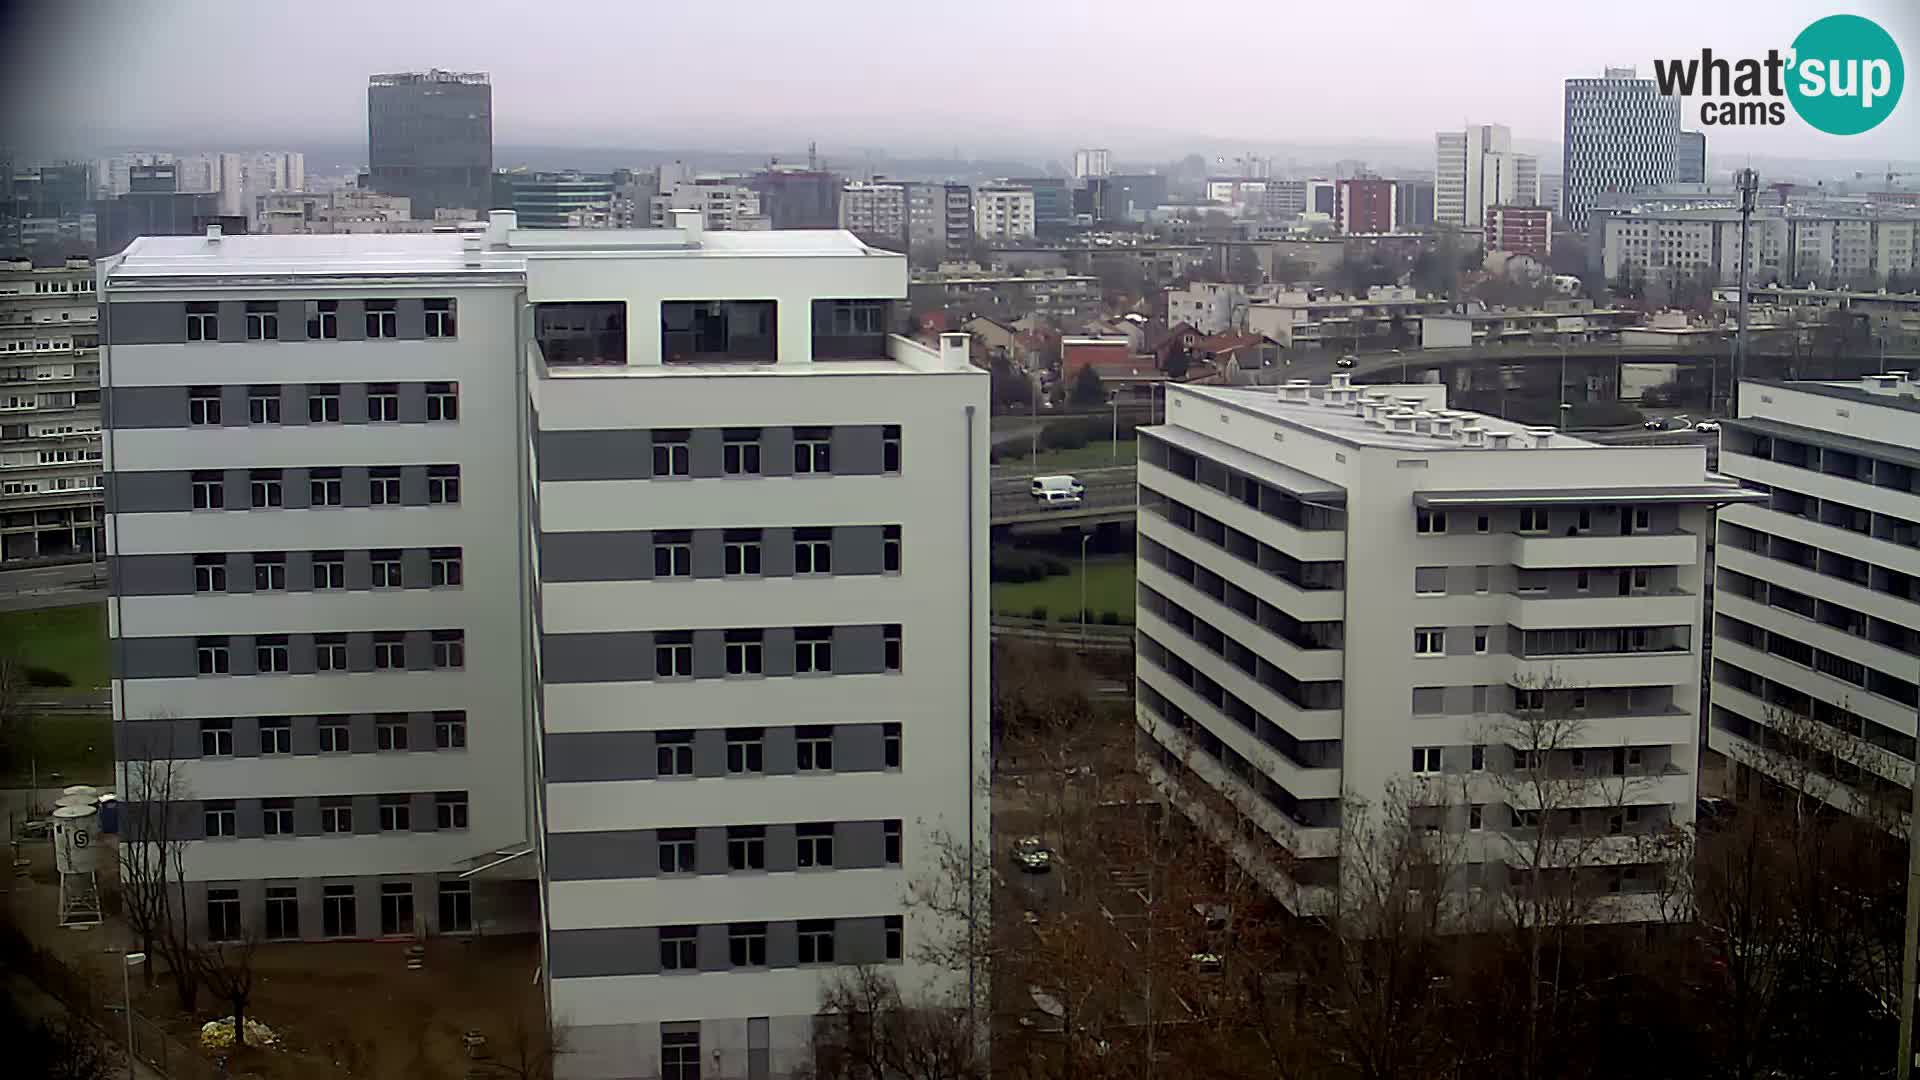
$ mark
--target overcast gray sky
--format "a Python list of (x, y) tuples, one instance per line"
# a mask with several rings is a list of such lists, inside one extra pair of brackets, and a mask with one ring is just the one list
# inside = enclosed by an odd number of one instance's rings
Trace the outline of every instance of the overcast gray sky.
[[(367, 73), (436, 67), (492, 73), (497, 142), (755, 149), (819, 138), (823, 147), (1066, 156), (1074, 145), (1108, 145), (1124, 156), (1166, 157), (1197, 136), (1257, 143), (1368, 139), (1420, 142), (1463, 121), (1508, 123), (1521, 139), (1559, 142), (1562, 79), (1631, 63), (1650, 75), (1652, 57), (1696, 54), (1703, 45), (1736, 57), (1785, 46), (1812, 19), (1844, 9), (1876, 19), (1900, 41), (1910, 77), (1920, 59), (1920, 1), (1855, 0), (1848, 9), (1788, 0), (1613, 0), (1565, 5), (1536, 0), (1214, 0), (1210, 3), (1034, 0), (657, 3), (646, 0), (574, 0), (538, 4), (459, 0), (70, 0), (8, 3), (0, 33), (0, 94), (12, 123), (30, 115), (36, 128), (13, 134), (24, 145), (72, 147), (130, 141), (269, 144), (301, 138), (364, 139)], [(1920, 91), (1909, 85), (1897, 113), (1872, 133), (1848, 138), (1821, 135), (1791, 116), (1786, 127), (1710, 130), (1710, 152), (1869, 159), (1920, 156)]]

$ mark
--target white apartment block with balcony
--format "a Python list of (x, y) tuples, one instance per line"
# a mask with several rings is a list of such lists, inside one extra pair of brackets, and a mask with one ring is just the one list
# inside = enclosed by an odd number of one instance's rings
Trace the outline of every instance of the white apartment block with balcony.
[(1036, 211), (1035, 196), (1031, 187), (989, 185), (975, 189), (973, 197), (974, 232), (978, 239), (988, 242), (1026, 239), (1035, 236)]
[(1768, 500), (1721, 511), (1717, 543), (1710, 746), (1741, 765), (1798, 784), (1844, 809), (1860, 809), (1860, 799), (1904, 809), (1915, 749), (1916, 674), (1920, 674), (1920, 379), (1898, 373), (1847, 382), (1744, 382), (1739, 395), (1739, 417), (1723, 422), (1720, 468)]
[(839, 210), (840, 227), (865, 236), (904, 240), (907, 236), (908, 210), (907, 185), (896, 182), (856, 182), (847, 182), (842, 189)]
[(1540, 193), (1538, 162), (1534, 156), (1513, 152), (1510, 129), (1501, 124), (1472, 125), (1461, 131), (1436, 134), (1435, 222), (1464, 229), (1483, 225), (1486, 208), (1493, 205), (1537, 205)]
[(26, 258), (0, 264), (0, 564), (85, 558), (96, 549), (93, 540), (101, 515), (102, 465), (97, 313), (93, 264), (81, 257), (56, 267), (35, 267)]
[[(1381, 807), (1393, 786), (1410, 792), (1429, 825), (1465, 833), (1466, 881), (1493, 891), (1523, 866), (1539, 789), (1514, 781), (1527, 752), (1544, 751), (1536, 774), (1582, 783), (1544, 826), (1558, 834), (1598, 836), (1584, 866), (1605, 918), (1645, 918), (1653, 868), (1602, 859), (1613, 833), (1647, 837), (1694, 816), (1704, 547), (1712, 506), (1743, 494), (1707, 473), (1702, 447), (1609, 447), (1446, 407), (1443, 386), (1352, 387), (1337, 373), (1326, 388), (1296, 382), (1272, 390), (1172, 387), (1164, 426), (1142, 429), (1139, 520), (1138, 709), (1143, 767), (1190, 815), (1216, 831), (1235, 815), (1258, 828), (1233, 849), (1295, 911), (1325, 911), (1337, 887), (1346, 799)], [(1551, 720), (1552, 744), (1518, 746), (1528, 716)]]
[(317, 939), (539, 930), (550, 1018), (566, 1035), (558, 1076), (585, 1078), (782, 1075), (806, 1061), (822, 977), (853, 963), (885, 966), (909, 993), (949, 987), (944, 973), (913, 961), (915, 942), (954, 930), (906, 908), (907, 881), (938, 871), (941, 839), (984, 835), (987, 740), (986, 376), (971, 367), (961, 334), (933, 349), (887, 333), (908, 281), (905, 260), (839, 232), (711, 233), (690, 210), (672, 230), (528, 231), (498, 210), (484, 232), (395, 236), (143, 238), (105, 268), (115, 717), (122, 752), (177, 759), (191, 798), (178, 809), (191, 918), (207, 933)]

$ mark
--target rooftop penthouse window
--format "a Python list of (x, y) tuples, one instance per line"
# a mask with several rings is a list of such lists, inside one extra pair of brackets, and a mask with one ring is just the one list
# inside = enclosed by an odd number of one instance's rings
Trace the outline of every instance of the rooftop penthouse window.
[(627, 364), (626, 306), (623, 301), (606, 302), (547, 303), (535, 305), (535, 337), (549, 367), (594, 366), (618, 366)]
[(847, 300), (819, 300), (814, 302), (812, 338), (814, 359), (878, 359), (888, 357), (886, 337), (896, 328), (893, 301), (851, 299)]
[(772, 301), (714, 301), (668, 301), (662, 303), (662, 361), (669, 364), (684, 363), (772, 362), (776, 357), (776, 304)]

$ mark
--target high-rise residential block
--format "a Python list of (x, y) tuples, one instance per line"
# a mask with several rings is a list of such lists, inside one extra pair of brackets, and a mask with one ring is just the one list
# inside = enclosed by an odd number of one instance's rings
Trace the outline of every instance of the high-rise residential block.
[(490, 204), (493, 163), (492, 89), (487, 73), (435, 71), (381, 74), (370, 77), (368, 89), (369, 183), (374, 192), (409, 197), (415, 218), (432, 219), (439, 209), (485, 210)]
[(849, 182), (842, 190), (839, 207), (840, 226), (863, 237), (888, 242), (891, 249), (907, 242), (908, 209), (907, 186), (897, 182), (874, 181), (870, 182)]
[(1589, 209), (1597, 195), (1628, 192), (1674, 182), (1678, 171), (1680, 98), (1662, 95), (1653, 79), (1638, 78), (1634, 68), (1608, 68), (1602, 78), (1574, 78), (1565, 80), (1564, 107), (1562, 219), (1574, 230), (1586, 230)]
[(1113, 172), (1111, 157), (1111, 151), (1107, 149), (1076, 149), (1074, 156), (1074, 167), (1073, 174), (1076, 179), (1107, 176)]
[(1538, 201), (1539, 187), (1537, 159), (1513, 151), (1510, 130), (1502, 124), (1473, 125), (1459, 132), (1437, 133), (1434, 208), (1434, 222), (1465, 228), (1482, 226), (1487, 205), (1532, 205)]
[(1723, 421), (1720, 467), (1763, 501), (1723, 509), (1717, 525), (1709, 745), (1744, 769), (1799, 787), (1839, 808), (1895, 822), (1908, 807), (1920, 686), (1920, 388), (1920, 377), (1897, 371), (1846, 382), (1744, 381), (1739, 391), (1738, 418)]
[(987, 376), (969, 364), (964, 334), (931, 348), (889, 333), (908, 282), (905, 260), (841, 233), (709, 233), (693, 210), (672, 230), (527, 231), (500, 210), (482, 231), (371, 237), (145, 238), (104, 267), (117, 732), (132, 845), (155, 827), (134, 775), (153, 760), (174, 762), (191, 797), (173, 805), (187, 915), (203, 934), (311, 940), (535, 931), (563, 1078), (655, 1077), (720, 1061), (725, 1075), (783, 1075), (807, 1062), (822, 980), (855, 964), (881, 967), (913, 997), (963, 980), (915, 960), (917, 944), (956, 928), (906, 903), (907, 882), (939, 873), (947, 850), (987, 859)]
[(1706, 183), (1706, 137), (1704, 132), (1683, 130), (1679, 134), (1677, 146), (1678, 157), (1674, 181), (1681, 183)]
[(1544, 261), (1551, 254), (1552, 228), (1552, 212), (1545, 207), (1493, 205), (1486, 208), (1483, 242), (1486, 251), (1529, 255)]
[(1191, 818), (1230, 841), (1235, 855), (1295, 911), (1328, 912), (1366, 834), (1343, 832), (1401, 813), (1458, 841), (1457, 885), (1495, 909), (1536, 872), (1555, 876), (1592, 920), (1650, 919), (1663, 884), (1658, 835), (1695, 814), (1705, 543), (1714, 505), (1753, 496), (1707, 473), (1703, 447), (1614, 447), (1446, 407), (1444, 386), (1355, 387), (1337, 373), (1326, 387), (1295, 381), (1274, 389), (1170, 388), (1165, 425), (1141, 429), (1137, 647), (1139, 743), (1143, 768)]
[(973, 196), (974, 232), (979, 239), (990, 242), (1032, 238), (1035, 233), (1035, 199), (1033, 189), (1003, 185), (985, 185), (976, 189)]
[(95, 536), (101, 520), (103, 480), (97, 310), (93, 264), (81, 257), (53, 267), (35, 267), (30, 259), (20, 258), (0, 264), (0, 564), (87, 558), (96, 552)]
[(1341, 231), (1349, 235), (1388, 233), (1393, 231), (1397, 215), (1396, 208), (1397, 187), (1394, 181), (1371, 177), (1337, 180), (1338, 225)]

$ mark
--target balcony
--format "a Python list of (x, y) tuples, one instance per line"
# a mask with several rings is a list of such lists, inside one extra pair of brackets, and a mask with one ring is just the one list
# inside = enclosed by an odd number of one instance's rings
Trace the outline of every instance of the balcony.
[(1596, 628), (1638, 624), (1654, 626), (1680, 626), (1693, 624), (1700, 609), (1700, 598), (1697, 594), (1675, 590), (1639, 592), (1622, 595), (1603, 593), (1565, 597), (1538, 597), (1524, 593), (1512, 593), (1510, 624), (1521, 630), (1543, 630), (1561, 628)]
[(1699, 537), (1691, 532), (1676, 531), (1668, 533), (1636, 533), (1628, 536), (1591, 534), (1554, 536), (1544, 535), (1517, 535), (1512, 538), (1509, 559), (1512, 564), (1523, 569), (1569, 569), (1601, 567), (1686, 566), (1698, 564), (1701, 559)]

